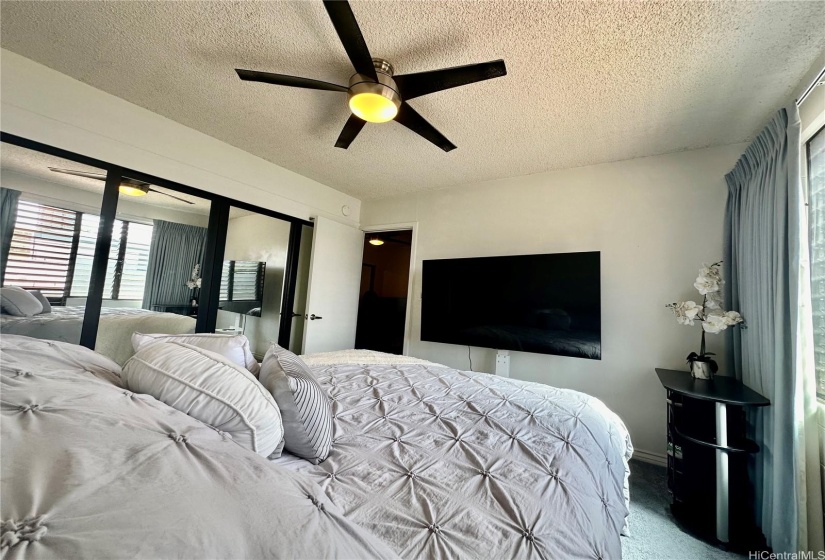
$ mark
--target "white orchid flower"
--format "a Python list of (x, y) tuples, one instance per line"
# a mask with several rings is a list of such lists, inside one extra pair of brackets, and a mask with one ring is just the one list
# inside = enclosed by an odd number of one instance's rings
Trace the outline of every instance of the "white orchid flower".
[(743, 317), (736, 311), (728, 311), (724, 313), (724, 319), (727, 325), (731, 326), (735, 325), (744, 321)]
[(726, 329), (729, 325), (728, 320), (724, 315), (714, 314), (708, 314), (702, 323), (702, 327), (705, 332), (712, 334), (717, 334)]
[(720, 282), (715, 278), (711, 276), (701, 275), (695, 280), (694, 286), (699, 292), (700, 294), (705, 295), (719, 291), (721, 287)]

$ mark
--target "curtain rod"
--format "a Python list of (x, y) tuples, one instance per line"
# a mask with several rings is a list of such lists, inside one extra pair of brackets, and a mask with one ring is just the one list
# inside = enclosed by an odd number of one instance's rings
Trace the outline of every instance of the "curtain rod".
[(818, 74), (812, 82), (804, 91), (796, 102), (796, 106), (800, 106), (814, 90), (817, 87), (825, 83), (825, 66)]

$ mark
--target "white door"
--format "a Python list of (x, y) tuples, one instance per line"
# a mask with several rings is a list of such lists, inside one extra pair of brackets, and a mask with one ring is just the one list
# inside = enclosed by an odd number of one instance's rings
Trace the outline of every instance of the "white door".
[(314, 226), (303, 344), (303, 350), (305, 354), (354, 348), (360, 287), (364, 234), (361, 230), (318, 216)]

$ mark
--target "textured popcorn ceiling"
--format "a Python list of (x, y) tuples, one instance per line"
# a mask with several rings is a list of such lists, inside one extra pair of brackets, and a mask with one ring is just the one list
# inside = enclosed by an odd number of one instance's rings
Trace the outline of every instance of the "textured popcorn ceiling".
[(396, 123), (368, 125), (347, 151), (333, 147), (348, 114), (346, 95), (240, 82), (232, 69), (238, 67), (298, 75), (344, 84), (353, 70), (320, 2), (24, 2), (2, 1), (1, 46), (287, 168), (362, 199), (385, 197), (401, 193), (750, 140), (774, 110), (783, 105), (825, 44), (825, 10), (823, 2), (679, 1), (651, 2), (561, 2), (353, 1), (352, 5), (372, 54), (392, 61), (398, 74), (504, 58), (509, 76), (412, 100), (411, 104), (459, 147), (447, 154)]

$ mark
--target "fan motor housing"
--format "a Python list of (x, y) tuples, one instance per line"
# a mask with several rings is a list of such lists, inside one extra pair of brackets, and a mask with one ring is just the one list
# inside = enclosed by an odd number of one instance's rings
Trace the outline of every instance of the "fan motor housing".
[(385, 60), (374, 57), (373, 62), (379, 82), (375, 82), (371, 77), (358, 73), (354, 74), (349, 81), (349, 94), (350, 98), (360, 94), (367, 93), (378, 94), (390, 100), (398, 109), (401, 104), (401, 97), (398, 91), (398, 87), (392, 77), (394, 70), (391, 64)]

